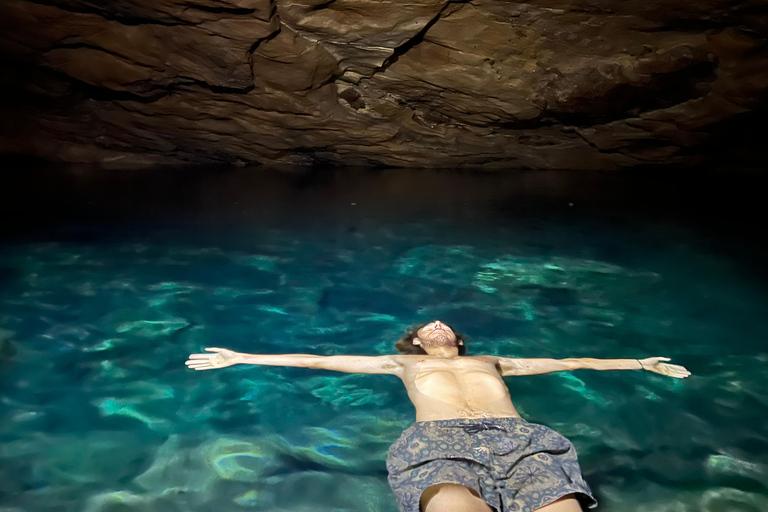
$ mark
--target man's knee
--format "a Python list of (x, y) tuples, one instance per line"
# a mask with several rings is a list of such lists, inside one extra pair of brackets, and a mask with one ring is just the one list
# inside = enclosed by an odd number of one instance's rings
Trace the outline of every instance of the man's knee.
[(428, 488), (423, 492), (420, 502), (422, 511), (427, 512), (491, 512), (491, 508), (472, 490), (466, 487), (456, 484), (439, 484)]

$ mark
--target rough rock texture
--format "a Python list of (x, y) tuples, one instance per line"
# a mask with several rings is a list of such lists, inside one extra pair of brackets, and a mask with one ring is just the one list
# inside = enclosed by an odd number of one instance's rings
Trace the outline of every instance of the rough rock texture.
[(544, 0), (533, 3), (499, 0), (452, 2), (442, 0), (155, 0), (4, 0), (0, 8), (0, 53), (2, 57), (0, 151), (74, 162), (95, 162), (117, 166), (214, 162), (420, 166), (482, 166), (496, 168), (616, 168), (648, 163), (687, 163), (701, 161), (713, 141), (765, 112), (768, 83), (768, 3), (764, 0)]

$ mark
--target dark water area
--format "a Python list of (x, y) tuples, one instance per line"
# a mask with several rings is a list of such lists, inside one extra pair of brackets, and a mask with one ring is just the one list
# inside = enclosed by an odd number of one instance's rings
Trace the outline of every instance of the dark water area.
[(583, 371), (506, 379), (517, 408), (527, 420), (551, 426), (574, 441), (587, 480), (605, 511), (768, 511), (768, 277), (764, 258), (766, 178), (757, 174), (656, 171), (621, 173), (520, 172), (503, 174), (447, 170), (317, 170), (309, 171), (188, 169), (127, 171), (35, 168), (7, 170), (0, 180), (0, 505), (14, 511), (361, 510), (396, 511), (384, 468), (385, 451), (414, 417), (399, 380), (385, 376), (337, 374), (293, 368), (238, 367), (194, 373), (182, 365), (188, 354), (212, 345), (252, 353), (386, 354), (409, 326), (440, 318), (470, 337), (469, 352), (524, 357), (632, 358), (666, 355), (694, 373), (683, 382), (648, 373)]

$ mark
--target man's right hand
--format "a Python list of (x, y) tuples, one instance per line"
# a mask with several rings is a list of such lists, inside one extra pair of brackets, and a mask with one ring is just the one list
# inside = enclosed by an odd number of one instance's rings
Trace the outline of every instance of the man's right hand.
[(688, 378), (692, 373), (684, 367), (679, 365), (668, 364), (662, 361), (670, 361), (670, 359), (665, 357), (652, 357), (637, 361), (640, 363), (643, 370), (650, 371), (659, 374), (676, 378)]
[(205, 348), (205, 350), (212, 353), (191, 354), (185, 364), (190, 368), (196, 370), (207, 370), (228, 367), (242, 362), (241, 354), (233, 351), (221, 348)]

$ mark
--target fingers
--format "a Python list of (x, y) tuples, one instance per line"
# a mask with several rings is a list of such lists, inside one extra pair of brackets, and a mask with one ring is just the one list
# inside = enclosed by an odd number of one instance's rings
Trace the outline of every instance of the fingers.
[(212, 369), (216, 368), (210, 360), (196, 359), (190, 359), (185, 362), (186, 366), (191, 369), (199, 370)]
[(184, 363), (188, 366), (193, 366), (208, 365), (212, 364), (210, 360), (193, 359), (189, 359)]
[(684, 367), (679, 365), (675, 365), (666, 363), (662, 363), (661, 361), (671, 361), (671, 359), (667, 357), (655, 357), (656, 365), (658, 369), (657, 373), (658, 373), (680, 379), (689, 377), (692, 373)]
[(667, 367), (674, 371), (678, 373), (682, 373), (688, 375), (692, 373), (685, 368), (685, 367), (678, 365), (667, 365)]
[(677, 378), (686, 378), (690, 376), (691, 372), (684, 367), (679, 365), (664, 364), (663, 367), (665, 375), (671, 376)]
[[(679, 365), (657, 362), (651, 370), (656, 373), (663, 375), (681, 379), (689, 377), (692, 373), (684, 367)], [(668, 358), (653, 358), (659, 360), (671, 360)]]
[(215, 369), (222, 366), (214, 364), (214, 360), (221, 357), (218, 352), (225, 350), (224, 349), (213, 347), (207, 347), (203, 350), (216, 353), (206, 353), (190, 354), (189, 358), (184, 364), (189, 368), (197, 371)]
[(215, 369), (215, 367), (210, 365), (198, 365), (194, 366), (188, 365), (189, 368), (198, 371)]

